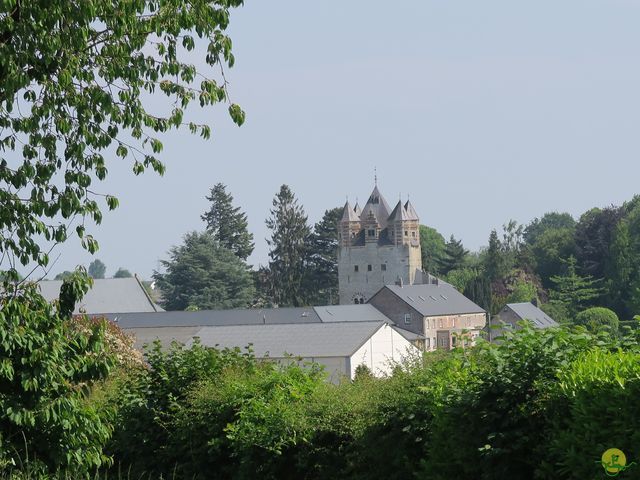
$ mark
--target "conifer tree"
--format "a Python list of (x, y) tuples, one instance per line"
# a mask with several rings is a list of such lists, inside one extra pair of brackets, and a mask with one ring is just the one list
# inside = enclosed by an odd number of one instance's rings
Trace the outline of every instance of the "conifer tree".
[(446, 244), (443, 258), (441, 262), (441, 273), (445, 275), (452, 271), (463, 267), (465, 259), (468, 253), (468, 252), (463, 246), (461, 240), (456, 240), (452, 234), (450, 238)]
[(338, 280), (337, 261), (338, 239), (338, 223), (342, 214), (342, 208), (338, 207), (326, 211), (320, 221), (315, 224), (313, 233), (310, 238), (309, 265), (305, 286), (308, 293), (308, 298), (312, 300), (312, 304), (333, 304), (338, 302)]
[(228, 249), (223, 247), (208, 233), (192, 232), (185, 235), (183, 245), (172, 247), (169, 253), (170, 259), (159, 261), (167, 272), (163, 273), (154, 272), (153, 277), (162, 292), (162, 306), (167, 310), (244, 308), (250, 304), (254, 296), (254, 282), (246, 264)]
[(490, 234), (488, 247), (485, 259), (485, 270), (487, 277), (490, 281), (494, 281), (501, 277), (503, 270), (503, 264), (501, 243), (497, 235), (497, 231), (493, 229)]
[(270, 248), (269, 255), (270, 259), (269, 268), (270, 285), (272, 289), (271, 296), (276, 304), (282, 306), (300, 306), (306, 304), (308, 300), (304, 287), (304, 282), (307, 266), (308, 248), (307, 244), (310, 234), (310, 229), (307, 223), (307, 217), (302, 206), (298, 202), (293, 193), (287, 185), (282, 185), (273, 202), (273, 207), (266, 222), (267, 227), (271, 230), (271, 237), (266, 241)]
[(231, 194), (227, 193), (225, 184), (218, 183), (210, 190), (210, 195), (206, 197), (211, 203), (211, 208), (200, 217), (207, 223), (206, 229), (221, 246), (230, 250), (241, 259), (245, 260), (250, 256), (254, 249), (253, 236), (248, 230), (247, 219), (246, 214), (240, 210), (240, 207), (233, 207), (233, 198)]
[(550, 277), (555, 286), (550, 292), (550, 297), (551, 303), (563, 307), (566, 311), (570, 320), (574, 320), (576, 314), (591, 305), (592, 301), (601, 295), (601, 289), (597, 284), (601, 281), (589, 276), (581, 276), (577, 274), (575, 257), (571, 256), (567, 262), (567, 270), (566, 275)]

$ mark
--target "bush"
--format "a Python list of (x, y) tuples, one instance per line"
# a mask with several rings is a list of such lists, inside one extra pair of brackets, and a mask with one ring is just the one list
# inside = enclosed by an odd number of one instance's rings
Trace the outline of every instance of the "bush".
[(620, 340), (603, 331), (595, 335), (583, 329), (556, 329), (536, 330), (525, 324), (521, 330), (507, 333), (499, 346), (482, 341), (474, 348), (432, 352), (382, 379), (361, 374), (357, 381), (335, 385), (326, 383), (317, 365), (303, 365), (294, 359), (284, 364), (256, 360), (248, 351), (206, 349), (197, 343), (188, 351), (177, 345), (164, 352), (157, 343), (148, 354), (150, 368), (128, 376), (115, 387), (120, 402), (111, 449), (118, 464), (134, 478), (145, 476), (196, 479), (299, 478), (303, 479), (350, 478), (361, 480), (420, 478), (469, 480), (506, 479), (598, 478), (600, 454), (612, 445), (624, 449), (632, 462), (640, 439), (640, 410), (635, 400), (640, 393), (640, 331), (636, 330)]
[(609, 309), (601, 307), (593, 307), (580, 312), (575, 319), (575, 324), (584, 326), (589, 330), (593, 332), (598, 332), (604, 327), (606, 327), (612, 335), (617, 336), (619, 329), (619, 320), (615, 312)]
[(115, 364), (115, 359), (104, 345), (105, 324), (95, 323), (80, 329), (68, 316), (76, 299), (86, 292), (88, 285), (80, 276), (72, 276), (62, 287), (62, 297), (57, 307), (49, 303), (39, 294), (37, 284), (27, 284), (24, 288), (13, 291), (5, 290), (0, 302), (0, 471), (15, 469), (9, 474), (14, 478), (22, 470), (34, 475), (60, 471), (78, 478), (108, 461), (102, 450), (112, 430), (99, 414), (94, 405), (86, 401), (94, 383), (105, 378)]

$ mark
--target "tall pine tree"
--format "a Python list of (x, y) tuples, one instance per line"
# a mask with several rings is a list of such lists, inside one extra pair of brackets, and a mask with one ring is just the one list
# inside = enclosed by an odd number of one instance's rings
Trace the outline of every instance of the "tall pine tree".
[(247, 218), (245, 213), (240, 210), (240, 207), (233, 207), (233, 198), (231, 194), (227, 193), (225, 184), (218, 183), (210, 190), (210, 195), (206, 197), (211, 203), (210, 209), (201, 216), (202, 220), (206, 222), (206, 229), (221, 246), (230, 250), (242, 260), (246, 260), (254, 250), (253, 235), (248, 232)]
[(269, 255), (270, 259), (269, 268), (270, 285), (272, 289), (271, 297), (278, 306), (301, 306), (307, 304), (309, 300), (304, 287), (304, 282), (307, 270), (308, 242), (310, 234), (310, 229), (307, 223), (307, 216), (290, 189), (287, 185), (282, 185), (273, 202), (273, 207), (266, 222), (267, 227), (271, 230), (271, 237), (266, 241), (270, 248)]
[(495, 229), (493, 229), (490, 234), (489, 240), (489, 244), (484, 261), (484, 268), (488, 279), (492, 282), (500, 278), (504, 272), (504, 263), (502, 255), (502, 249), (500, 240)]
[(338, 239), (338, 224), (342, 214), (342, 208), (338, 207), (326, 211), (320, 221), (315, 224), (313, 233), (310, 238), (309, 263), (305, 284), (305, 289), (308, 293), (308, 297), (313, 304), (336, 304), (338, 300), (338, 280), (337, 261)]
[(468, 251), (464, 248), (461, 240), (456, 240), (452, 234), (445, 246), (444, 255), (440, 263), (441, 265), (441, 273), (447, 275), (450, 271), (459, 269), (463, 267)]

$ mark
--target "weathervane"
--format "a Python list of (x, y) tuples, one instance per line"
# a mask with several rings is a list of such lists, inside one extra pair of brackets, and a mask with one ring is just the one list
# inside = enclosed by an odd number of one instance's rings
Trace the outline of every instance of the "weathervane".
[(378, 167), (374, 166), (374, 185), (377, 186), (377, 168)]

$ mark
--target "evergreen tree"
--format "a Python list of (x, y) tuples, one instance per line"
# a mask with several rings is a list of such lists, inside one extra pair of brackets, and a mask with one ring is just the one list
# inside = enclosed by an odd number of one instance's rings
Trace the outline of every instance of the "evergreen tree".
[(576, 263), (576, 259), (572, 255), (567, 262), (567, 271), (565, 275), (561, 276), (554, 276), (551, 279), (555, 287), (550, 291), (550, 297), (551, 303), (554, 303), (565, 308), (570, 319), (574, 320), (577, 313), (590, 306), (594, 300), (601, 296), (602, 290), (598, 285), (599, 281), (590, 276), (581, 276), (577, 274)]
[(444, 255), (441, 262), (441, 273), (445, 275), (451, 271), (459, 269), (463, 267), (468, 251), (464, 249), (461, 240), (456, 240), (452, 234), (445, 246)]
[(170, 260), (161, 260), (162, 266), (166, 269), (166, 273), (154, 272), (153, 277), (162, 292), (162, 306), (167, 310), (183, 310), (194, 307), (201, 310), (241, 308), (249, 306), (254, 296), (254, 282), (247, 265), (230, 250), (222, 246), (208, 233), (191, 232), (185, 235), (183, 245), (172, 247), (169, 253)]
[(478, 275), (470, 281), (464, 290), (463, 294), (488, 312), (492, 312), (492, 297), (491, 286), (488, 278), (481, 275)]
[(271, 296), (276, 304), (282, 306), (300, 306), (306, 304), (308, 300), (304, 286), (304, 282), (307, 271), (308, 240), (311, 233), (307, 222), (307, 216), (290, 189), (287, 185), (282, 185), (278, 193), (273, 200), (273, 207), (266, 222), (267, 227), (271, 230), (271, 238), (266, 240), (270, 247), (269, 280), (272, 289)]
[(225, 184), (218, 183), (210, 190), (210, 195), (206, 197), (211, 203), (210, 209), (201, 216), (202, 220), (207, 224), (206, 230), (218, 241), (220, 245), (234, 252), (240, 259), (245, 260), (250, 256), (254, 249), (253, 236), (248, 230), (247, 218), (245, 213), (240, 211), (240, 207), (233, 207), (233, 198), (231, 194), (227, 193)]
[(89, 276), (95, 279), (105, 279), (106, 268), (105, 264), (101, 260), (97, 259), (91, 262), (89, 266), (88, 271)]
[(315, 304), (337, 304), (339, 299), (338, 288), (337, 254), (338, 248), (338, 223), (342, 214), (342, 208), (338, 207), (326, 211), (320, 221), (315, 224), (310, 240), (310, 246), (308, 258), (309, 266), (307, 270), (306, 286), (307, 296)]
[(484, 265), (486, 276), (492, 282), (500, 278), (504, 274), (502, 251), (501, 243), (497, 235), (497, 231), (493, 229), (490, 234), (489, 240), (489, 244), (484, 261)]

